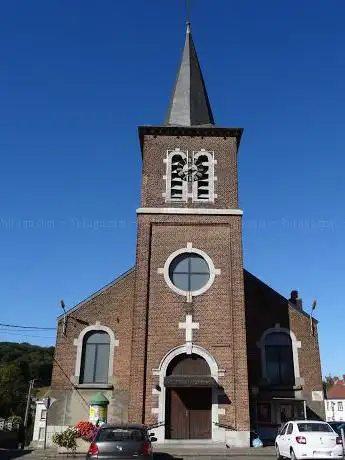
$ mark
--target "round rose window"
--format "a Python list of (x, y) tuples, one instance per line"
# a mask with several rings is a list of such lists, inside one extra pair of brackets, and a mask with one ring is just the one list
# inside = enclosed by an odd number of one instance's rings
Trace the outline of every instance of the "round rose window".
[(169, 278), (173, 285), (181, 291), (190, 292), (201, 290), (209, 281), (210, 277), (210, 271), (209, 266), (205, 259), (198, 254), (191, 252), (188, 252), (177, 255), (171, 262), (169, 268)]

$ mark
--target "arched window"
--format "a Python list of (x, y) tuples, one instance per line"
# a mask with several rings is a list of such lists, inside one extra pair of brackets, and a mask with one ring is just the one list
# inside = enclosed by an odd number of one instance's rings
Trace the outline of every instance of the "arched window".
[(107, 332), (103, 331), (90, 331), (84, 336), (82, 353), (82, 357), (80, 377), (80, 383), (87, 384), (108, 384), (110, 345), (110, 338)]
[(265, 339), (265, 343), (266, 377), (269, 383), (275, 385), (293, 385), (295, 382), (294, 367), (292, 345), (291, 339), (289, 335), (283, 332), (270, 332)]
[(187, 154), (179, 149), (175, 149), (174, 151), (168, 151), (166, 160), (164, 160), (166, 163), (166, 191), (165, 196), (167, 201), (187, 201), (187, 182), (183, 178), (183, 171), (187, 164), (188, 166), (188, 161)]
[(214, 160), (212, 152), (201, 151), (193, 154), (193, 158), (194, 164), (197, 169), (198, 173), (198, 180), (193, 183), (193, 201), (209, 201), (213, 202), (215, 197), (214, 192)]

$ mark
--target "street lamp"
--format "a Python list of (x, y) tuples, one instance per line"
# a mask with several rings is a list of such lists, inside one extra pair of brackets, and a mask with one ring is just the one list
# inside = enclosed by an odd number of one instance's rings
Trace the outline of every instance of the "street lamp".
[(63, 300), (61, 300), (60, 303), (61, 303), (61, 307), (64, 313), (63, 321), (62, 332), (64, 336), (66, 333), (66, 324), (67, 316), (65, 306), (65, 304)]

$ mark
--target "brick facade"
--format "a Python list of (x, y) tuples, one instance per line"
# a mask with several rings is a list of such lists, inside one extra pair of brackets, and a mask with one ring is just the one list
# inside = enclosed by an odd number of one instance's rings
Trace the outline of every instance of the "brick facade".
[[(260, 280), (245, 270), (244, 277), (246, 312), (247, 347), (248, 359), (248, 378), (250, 395), (252, 387), (257, 387), (258, 394), (255, 398), (251, 397), (251, 403), (270, 402), (273, 410), (277, 412), (272, 414), (272, 421), (273, 433), (279, 427), (282, 421), (279, 412), (279, 404), (288, 404), (294, 400), (300, 416), (304, 417), (303, 401), (305, 401), (306, 414), (308, 418), (324, 418), (323, 394), (320, 358), (317, 329), (315, 324), (315, 334), (313, 332), (309, 315), (290, 302)], [(263, 379), (261, 350), (258, 343), (264, 332), (270, 329), (280, 330), (280, 328), (291, 331), (299, 343), (297, 351), (300, 377), (295, 379), (295, 385), (285, 388), (271, 386)]]
[[(137, 281), (142, 290), (142, 295), (136, 294), (136, 301), (134, 319), (134, 333), (133, 340), (132, 373), (138, 377), (132, 380), (131, 397), (131, 419), (142, 419), (145, 406), (145, 420), (154, 423), (150, 409), (156, 406), (152, 398), (152, 390), (158, 382), (152, 375), (152, 370), (158, 368), (160, 361), (168, 351), (184, 342), (184, 331), (178, 329), (178, 323), (185, 321), (186, 309), (192, 307), (194, 320), (200, 323), (200, 329), (194, 333), (194, 342), (208, 350), (215, 358), (221, 368), (228, 370), (221, 382), (231, 401), (239, 401), (239, 406), (231, 404), (221, 422), (248, 429), (248, 415), (245, 408), (248, 404), (245, 332), (241, 240), (241, 216), (219, 217), (204, 217), (201, 222), (199, 216), (184, 217), (178, 216), (145, 216), (139, 216), (138, 237), (141, 242), (150, 241), (149, 249), (138, 254), (138, 264), (144, 264), (142, 275), (137, 267)], [(188, 242), (207, 253), (221, 272), (210, 289), (203, 295), (194, 299), (191, 306), (187, 304), (185, 299), (168, 288), (162, 275), (157, 272), (171, 253), (178, 249), (186, 247)], [(142, 357), (147, 348), (147, 364), (144, 370)], [(142, 390), (145, 378), (147, 389), (145, 402)], [(148, 325), (147, 334), (144, 319), (147, 315)], [(241, 411), (236, 412), (236, 407), (241, 407)], [(231, 371), (237, 367), (237, 374)], [(141, 299), (140, 305), (137, 298)]]
[[(245, 446), (249, 441), (249, 429), (259, 428), (255, 409), (260, 403), (271, 404), (272, 416), (270, 427), (274, 429), (280, 424), (279, 406), (289, 397), (300, 411), (303, 400), (309, 416), (323, 416), (323, 403), (317, 400), (322, 392), (320, 361), (317, 333), (312, 335), (309, 316), (265, 284), (243, 269), (242, 250), (242, 217), (238, 214), (207, 213), (207, 208), (222, 210), (238, 210), (237, 159), (238, 136), (215, 129), (209, 130), (201, 128), (194, 132), (187, 129), (165, 128), (162, 134), (152, 134), (153, 128), (142, 128), (141, 133), (143, 164), (141, 206), (138, 216), (136, 267), (69, 312), (67, 320), (66, 335), (62, 333), (64, 319), (59, 318), (51, 394), (56, 400), (50, 411), (50, 425), (64, 426), (88, 417), (87, 402), (96, 391), (103, 391), (110, 401), (108, 421), (135, 421), (153, 425), (165, 422), (165, 390), (162, 386), (162, 364), (169, 353), (186, 345), (185, 330), (179, 327), (189, 313), (199, 328), (193, 331), (193, 347), (208, 355), (219, 384), (212, 397), (212, 440)], [(163, 194), (165, 190), (165, 159), (167, 150), (177, 148), (192, 151), (203, 149), (213, 151), (217, 162), (215, 169), (215, 192), (217, 196), (214, 203), (166, 203)], [(176, 251), (191, 245), (209, 255), (217, 271), (213, 285), (203, 294), (192, 298), (192, 302), (170, 289), (165, 280), (162, 270), (168, 257)], [(76, 368), (78, 337), (86, 328), (97, 324), (110, 329), (118, 342), (114, 350), (112, 374), (108, 385), (88, 387), (79, 384)], [(300, 374), (291, 388), (271, 388), (263, 378), (262, 355), (259, 342), (266, 330), (280, 327), (292, 333), (295, 340)], [(201, 210), (199, 214), (172, 214), (163, 210), (177, 207)], [(164, 440), (164, 428), (157, 427), (159, 440)], [(149, 213), (145, 212), (148, 207), (162, 211)], [(254, 387), (258, 388), (254, 397)]]
[[(121, 346), (117, 347), (115, 353), (113, 375), (116, 376), (116, 387), (127, 390), (129, 385), (130, 369), (131, 343), (130, 338), (132, 330), (132, 310), (135, 275), (135, 271), (133, 270), (101, 291), (99, 294), (84, 302), (73, 312), (68, 317), (66, 328), (66, 335), (62, 335), (63, 319), (58, 320), (57, 336), (55, 354), (55, 360), (63, 366), (64, 373), (73, 381), (73, 377), (75, 373), (75, 367), (77, 348), (74, 344), (74, 340), (77, 339), (81, 331), (86, 327), (94, 324), (98, 321), (103, 325), (112, 329)], [(68, 389), (72, 386), (64, 374), (59, 370), (58, 366), (54, 366), (52, 378), (52, 387), (56, 389)]]
[(164, 135), (145, 134), (143, 141), (143, 157), (141, 203), (141, 207), (167, 207), (165, 199), (162, 195), (165, 190), (165, 182), (162, 177), (166, 174), (164, 160), (168, 149), (180, 148), (181, 150), (196, 151), (203, 149), (210, 151), (214, 151), (217, 162), (215, 173), (217, 180), (215, 184), (215, 192), (217, 196), (215, 203), (199, 202), (193, 203), (190, 201), (187, 203), (182, 203), (170, 202), (168, 207), (211, 208), (233, 209), (238, 207), (238, 185), (237, 162), (237, 141), (235, 137), (225, 137), (220, 128), (218, 135), (215, 127), (212, 131), (212, 137), (209, 137), (208, 130), (199, 128), (194, 135), (182, 135), (183, 131), (173, 136), (175, 129), (171, 128), (171, 135), (166, 127)]
[[(184, 331), (178, 328), (179, 322), (185, 321), (186, 309), (191, 309), (194, 321), (200, 324), (199, 330), (195, 332), (193, 342), (209, 351), (225, 372), (220, 382), (229, 401), (234, 403), (221, 407), (224, 413), (218, 419), (220, 423), (241, 431), (249, 431), (249, 418), (244, 308), (241, 216), (179, 216), (160, 214), (160, 215), (138, 215), (137, 277), (134, 310), (134, 328), (132, 355), (132, 374), (138, 376), (131, 381), (130, 402), (130, 418), (148, 423), (158, 423), (157, 416), (151, 412), (157, 405), (157, 397), (151, 392), (159, 382), (157, 376), (152, 375), (153, 370), (158, 368), (161, 360), (170, 350), (184, 343)], [(141, 207), (179, 207), (200, 208), (210, 207), (226, 209), (237, 208), (238, 197), (237, 188), (237, 141), (235, 137), (203, 136), (205, 132), (200, 128), (197, 136), (183, 135), (173, 135), (175, 130), (171, 129), (163, 135), (145, 135), (143, 141), (143, 177)], [(177, 148), (191, 152), (203, 149), (215, 152), (215, 158), (217, 162), (215, 192), (217, 196), (215, 203), (166, 203), (164, 198), (165, 184), (163, 177), (166, 173), (164, 160), (167, 150)], [(205, 252), (221, 272), (210, 289), (203, 295), (193, 298), (192, 304), (186, 303), (186, 298), (170, 290), (158, 269), (163, 267), (167, 258), (175, 251), (186, 247), (188, 243)]]
[(52, 404), (49, 414), (49, 424), (57, 426), (66, 426), (89, 418), (88, 409), (88, 402), (98, 389), (87, 388), (80, 385), (75, 375), (77, 348), (75, 342), (84, 328), (92, 326), (99, 322), (101, 326), (105, 326), (111, 329), (119, 343), (114, 349), (113, 369), (108, 388), (102, 388), (110, 401), (109, 412), (114, 420), (123, 421), (128, 420), (128, 398), (130, 374), (131, 339), (133, 319), (133, 299), (135, 276), (135, 271), (131, 270), (79, 305), (75, 310), (70, 312), (67, 318), (65, 336), (63, 332), (63, 318), (58, 319), (57, 336), (50, 396), (57, 400)]

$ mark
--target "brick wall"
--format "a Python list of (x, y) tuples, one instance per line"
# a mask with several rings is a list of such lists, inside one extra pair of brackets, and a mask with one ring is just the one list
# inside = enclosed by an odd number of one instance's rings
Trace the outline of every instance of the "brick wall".
[(119, 340), (119, 346), (115, 347), (114, 368), (114, 378), (113, 382), (116, 389), (128, 391), (129, 385), (130, 368), (131, 344), (132, 322), (132, 311), (134, 288), (135, 272), (131, 271), (126, 275), (85, 302), (75, 311), (68, 316), (66, 335), (62, 335), (62, 320), (58, 321), (57, 339), (56, 343), (55, 358), (63, 370), (63, 372), (55, 362), (53, 369), (52, 382), (51, 386), (52, 390), (71, 389), (71, 384), (66, 377), (74, 379), (77, 349), (74, 343), (74, 339), (77, 339), (81, 331), (86, 327), (100, 321), (101, 325), (109, 327), (114, 333), (117, 340)]
[(266, 329), (274, 328), (277, 323), (283, 328), (290, 329), (295, 335), (297, 341), (301, 342), (301, 346), (298, 350), (300, 376), (303, 380), (301, 394), (293, 391), (282, 393), (272, 391), (271, 395), (305, 398), (311, 410), (323, 417), (323, 404), (318, 401), (313, 401), (312, 391), (322, 391), (322, 383), (319, 347), (317, 333), (314, 337), (311, 332), (309, 315), (295, 308), (282, 296), (250, 273), (245, 271), (246, 326), (247, 330), (248, 374), (249, 386), (258, 385), (262, 377), (261, 364), (261, 353), (257, 343)]
[[(185, 322), (186, 312), (192, 310), (193, 321), (199, 323), (200, 329), (193, 331), (193, 342), (207, 350), (216, 360), (220, 369), (225, 369), (225, 375), (219, 379), (229, 402), (219, 402), (226, 414), (220, 416), (220, 423), (245, 431), (249, 429), (249, 400), (248, 385), (258, 384), (261, 378), (261, 356), (257, 343), (265, 330), (276, 325), (292, 330), (302, 345), (299, 351), (301, 376), (304, 380), (303, 393), (313, 411), (319, 412), (319, 405), (312, 400), (312, 392), (322, 390), (318, 339), (311, 335), (309, 317), (290, 306), (285, 298), (243, 269), (242, 250), (242, 224), (240, 216), (148, 214), (138, 214), (136, 269), (87, 300), (69, 316), (66, 336), (62, 335), (62, 322), (59, 320), (55, 358), (64, 370), (54, 365), (51, 390), (57, 392), (72, 389), (69, 380), (74, 375), (77, 350), (73, 343), (84, 327), (97, 321), (113, 330), (120, 346), (115, 348), (113, 397), (121, 391), (121, 411), (129, 399), (129, 419), (136, 422), (157, 423), (157, 415), (151, 412), (157, 405), (156, 396), (151, 394), (159, 380), (151, 371), (158, 368), (162, 359), (172, 348), (185, 344), (185, 331), (179, 328), (179, 322)], [(237, 183), (237, 141), (234, 137), (159, 136), (145, 135), (143, 148), (142, 207), (189, 207), (236, 208), (238, 204)], [(176, 147), (194, 152), (203, 148), (215, 152), (216, 166), (215, 203), (166, 203), (162, 195), (165, 191), (165, 152)], [(191, 305), (186, 303), (186, 298), (175, 293), (167, 285), (162, 274), (157, 273), (171, 253), (187, 246), (187, 242), (205, 252), (212, 260), (216, 269), (221, 270), (210, 289), (202, 295), (194, 298)]]
[[(132, 364), (132, 381), (130, 404), (130, 418), (137, 421), (143, 420), (147, 423), (154, 423), (158, 420), (151, 413), (151, 408), (156, 407), (156, 401), (151, 391), (158, 382), (158, 377), (152, 375), (152, 370), (158, 368), (161, 360), (170, 349), (185, 343), (185, 331), (178, 328), (179, 322), (185, 321), (187, 303), (186, 298), (175, 293), (167, 285), (162, 274), (157, 273), (158, 268), (162, 268), (170, 254), (192, 242), (193, 246), (206, 252), (211, 258), (216, 268), (221, 269), (221, 274), (217, 276), (211, 288), (201, 296), (192, 298), (193, 320), (200, 323), (200, 330), (194, 331), (193, 342), (208, 350), (226, 372), (221, 382), (232, 404), (227, 406), (222, 422), (235, 426), (240, 430), (248, 429), (248, 416), (246, 410), (248, 402), (243, 293), (241, 237), (241, 217), (237, 216), (222, 217), (200, 216), (183, 217), (179, 216), (153, 216), (140, 215), (138, 239), (145, 243), (146, 250), (141, 252), (139, 243), (137, 278), (137, 286), (135, 307)], [(146, 399), (143, 400), (142, 388), (146, 379)], [(147, 351), (146, 368), (144, 356), (146, 347)], [(149, 325), (146, 332), (145, 317)], [(142, 271), (138, 268), (142, 263)]]
[(246, 316), (247, 339), (248, 369), (249, 385), (257, 385), (261, 378), (261, 357), (260, 350), (257, 345), (262, 335), (266, 329), (273, 328), (279, 323), (282, 328), (290, 329), (289, 309), (287, 299), (283, 297), (263, 282), (245, 270), (244, 275), (245, 294)]
[(320, 355), (318, 339), (317, 328), (314, 336), (311, 332), (311, 328), (309, 316), (303, 315), (295, 309), (290, 307), (289, 310), (289, 315), (291, 327), (299, 341), (301, 341), (301, 347), (299, 350), (299, 363), (302, 377), (304, 381), (302, 395), (306, 399), (310, 412), (308, 417), (313, 417), (315, 415), (324, 418), (325, 414), (324, 409), (324, 402), (313, 399), (313, 391), (323, 392), (321, 368)]
[[(178, 328), (179, 322), (184, 322), (186, 314), (186, 298), (175, 293), (167, 285), (162, 274), (157, 273), (158, 268), (162, 268), (169, 255), (191, 242), (193, 246), (206, 252), (211, 258), (216, 268), (221, 268), (221, 275), (217, 276), (213, 285), (206, 293), (193, 299), (193, 320), (200, 323), (200, 329), (194, 332), (193, 342), (208, 350), (226, 372), (220, 383), (232, 403), (226, 406), (221, 422), (243, 430), (249, 429), (246, 347), (244, 309), (241, 216), (213, 216), (138, 215), (137, 263), (137, 275), (135, 292), (130, 403), (130, 420), (157, 423), (157, 416), (151, 414), (151, 409), (156, 407), (157, 402), (151, 391), (158, 382), (158, 377), (152, 375), (152, 370), (158, 368), (161, 360), (169, 350), (185, 343), (185, 331)], [(238, 200), (237, 191), (237, 141), (234, 137), (160, 136), (145, 135), (143, 148), (142, 207), (191, 207), (236, 208)], [(203, 148), (214, 152), (217, 163), (215, 167), (215, 192), (218, 196), (214, 203), (166, 203), (162, 195), (166, 187), (162, 176), (166, 174), (164, 159), (166, 151), (177, 147), (183, 150), (196, 151)]]
[(157, 136), (147, 135), (144, 140), (142, 182), (141, 207), (166, 207), (167, 205), (162, 194), (166, 189), (165, 181), (162, 176), (166, 174), (166, 166), (162, 159), (166, 158), (166, 152), (175, 148), (179, 148), (190, 152), (204, 149), (215, 152), (215, 158), (218, 162), (215, 166), (215, 175), (218, 179), (215, 183), (215, 192), (218, 196), (214, 203), (192, 203), (190, 199), (187, 203), (179, 203), (173, 202), (168, 204), (169, 207), (187, 207), (192, 208), (197, 207), (236, 208), (238, 201), (237, 164), (237, 143), (236, 138), (232, 137), (225, 138), (221, 137), (202, 137), (180, 136)]

